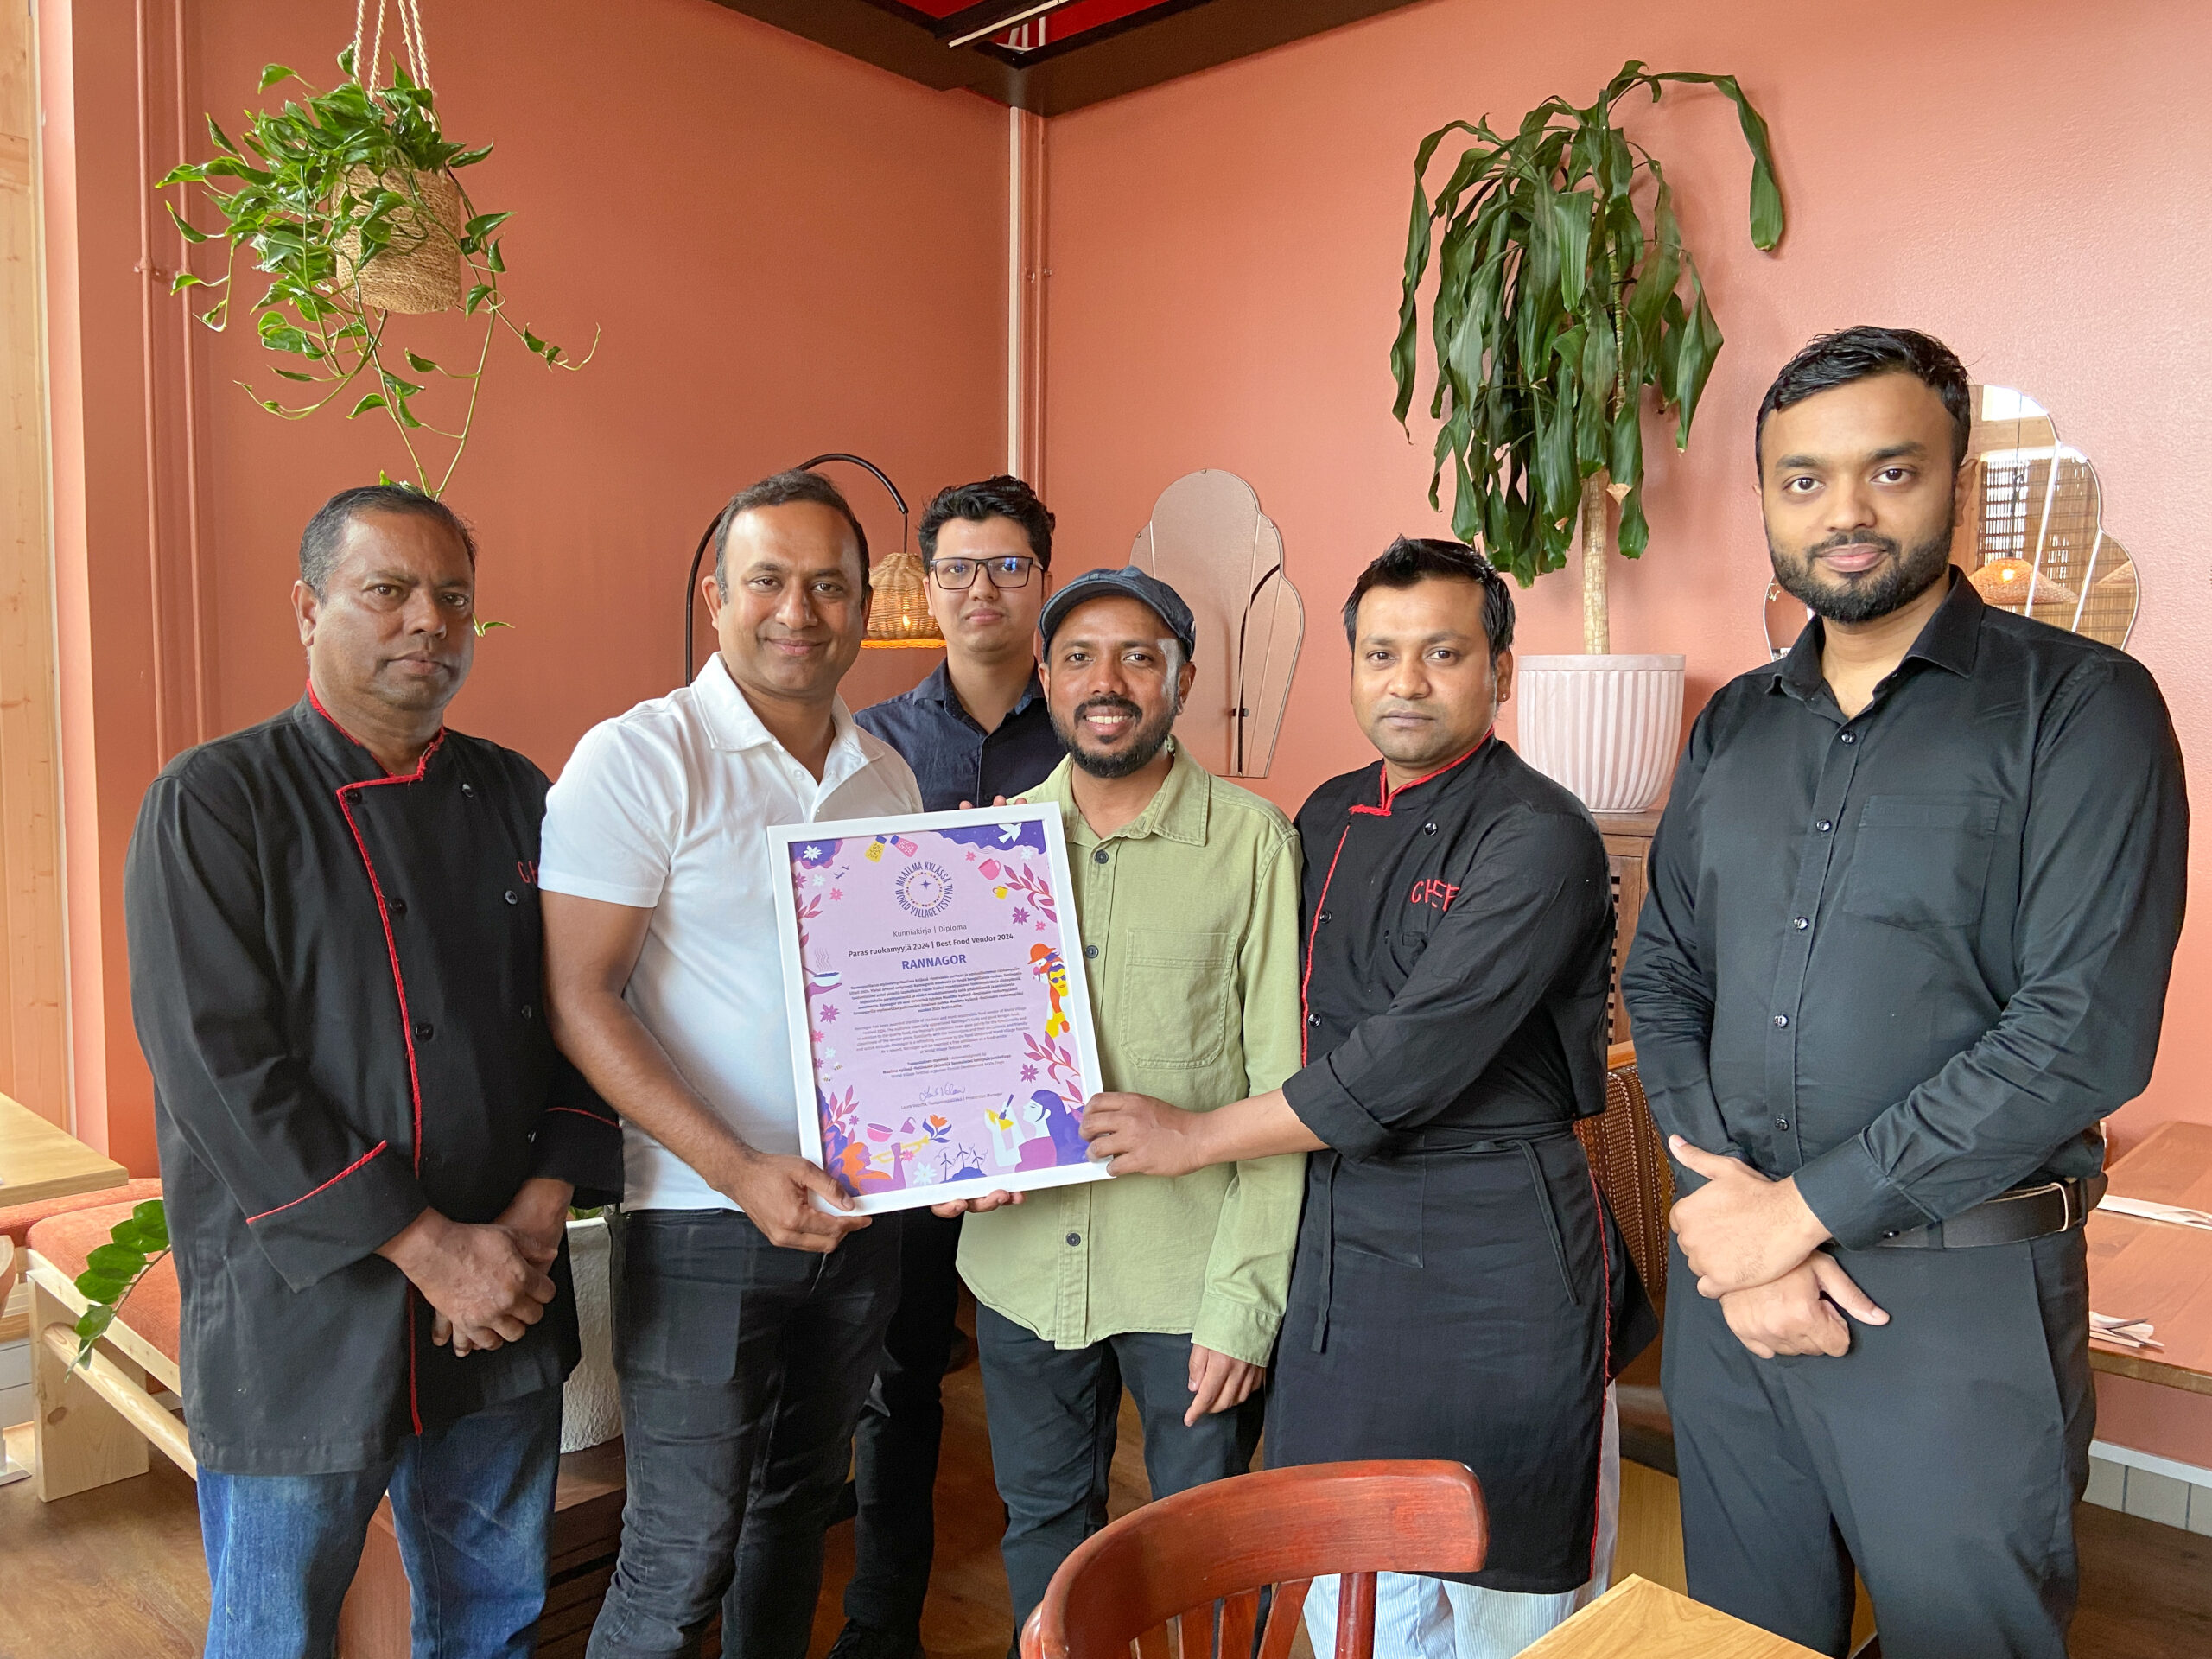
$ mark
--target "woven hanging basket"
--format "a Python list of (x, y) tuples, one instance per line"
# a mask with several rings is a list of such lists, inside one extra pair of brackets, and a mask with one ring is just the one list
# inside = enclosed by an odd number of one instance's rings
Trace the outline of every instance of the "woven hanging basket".
[[(466, 220), (461, 189), (448, 172), (378, 175), (363, 167), (347, 174), (348, 189), (365, 199), (380, 185), (410, 198), (410, 206), (396, 210), (390, 217), (391, 240), (358, 268), (360, 297), (365, 305), (406, 315), (426, 315), (458, 308), (463, 295), (459, 238)], [(336, 245), (338, 276), (342, 289), (353, 287), (360, 238), (350, 233)]]
[(903, 550), (883, 558), (871, 573), (872, 602), (863, 645), (873, 647), (934, 647), (944, 644), (943, 636), (927, 605), (925, 587), (927, 576), (919, 556)]

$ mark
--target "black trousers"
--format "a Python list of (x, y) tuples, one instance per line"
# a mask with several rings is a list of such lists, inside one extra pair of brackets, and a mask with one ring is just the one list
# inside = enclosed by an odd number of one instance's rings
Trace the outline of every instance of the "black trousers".
[(1891, 1319), (1885, 1327), (1854, 1325), (1848, 1355), (1754, 1358), (1728, 1331), (1719, 1304), (1697, 1296), (1678, 1249), (1673, 1254), (1662, 1370), (1678, 1460), (1689, 1591), (1695, 1599), (1831, 1656), (1847, 1651), (1853, 1563), (1868, 1586), (1885, 1659), (2063, 1659), (2079, 1584), (2071, 1514), (2086, 1485), (2095, 1407), (2088, 1361), (2085, 1244), (2080, 1230), (2020, 1244), (1964, 1249), (1837, 1251), (1836, 1261)]
[(850, 1441), (897, 1295), (899, 1221), (883, 1216), (824, 1255), (772, 1247), (747, 1217), (731, 1211), (644, 1211), (617, 1216), (611, 1228), (614, 1358), (621, 1391), (627, 1485), (619, 1563), (588, 1643), (589, 1659), (653, 1659), (693, 1653), (697, 1636), (721, 1601), (726, 1659), (804, 1659), (822, 1576), (823, 1530), (845, 1477)]
[(933, 1493), (943, 1429), (942, 1383), (955, 1333), (960, 1283), (955, 1266), (962, 1223), (917, 1210), (903, 1213), (898, 1304), (886, 1336), (876, 1384), (864, 1408), (855, 1437), (855, 1567), (842, 1602), (847, 1618), (879, 1630), (918, 1636), (934, 1555)]
[(1042, 1598), (1054, 1572), (1079, 1543), (1105, 1525), (1122, 1388), (1128, 1387), (1140, 1414), (1150, 1495), (1155, 1499), (1249, 1470), (1263, 1417), (1257, 1392), (1245, 1408), (1212, 1414), (1187, 1428), (1181, 1421), (1191, 1402), (1188, 1371), (1192, 1341), (1187, 1335), (1124, 1333), (1077, 1350), (1061, 1350), (986, 1306), (978, 1306), (977, 1332), (995, 1478), (1008, 1516), (1002, 1546), (1017, 1633)]

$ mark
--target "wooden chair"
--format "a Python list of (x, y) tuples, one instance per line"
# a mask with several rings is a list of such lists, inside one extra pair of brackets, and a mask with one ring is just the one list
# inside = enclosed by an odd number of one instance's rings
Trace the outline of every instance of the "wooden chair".
[[(1344, 1574), (1338, 1609), (1335, 1659), (1372, 1659), (1377, 1573), (1458, 1573), (1480, 1570), (1487, 1556), (1487, 1517), (1479, 1484), (1468, 1468), (1450, 1461), (1350, 1461), (1274, 1470), (1220, 1481), (1155, 1502), (1115, 1522), (1079, 1546), (1061, 1567), (1020, 1635), (1021, 1659), (1288, 1659), (1312, 1580)], [(1259, 1629), (1263, 1590), (1274, 1590), (1263, 1634)]]
[(1611, 1208), (1643, 1282), (1655, 1303), (1663, 1303), (1668, 1260), (1668, 1217), (1674, 1198), (1673, 1174), (1663, 1137), (1649, 1113), (1637, 1071), (1633, 1042), (1621, 1042), (1610, 1046), (1605, 1111), (1575, 1125), (1596, 1178)]

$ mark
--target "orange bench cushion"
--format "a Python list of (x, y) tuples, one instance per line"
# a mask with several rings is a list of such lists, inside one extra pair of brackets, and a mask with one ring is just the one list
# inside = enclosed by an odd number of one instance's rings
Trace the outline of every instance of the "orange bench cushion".
[(0, 1234), (11, 1237), (20, 1249), (28, 1244), (29, 1230), (35, 1224), (51, 1217), (88, 1208), (112, 1206), (121, 1203), (127, 1207), (162, 1196), (159, 1179), (134, 1179), (119, 1187), (62, 1197), (0, 1209)]
[[(133, 1202), (66, 1211), (39, 1221), (29, 1230), (29, 1247), (72, 1280), (84, 1271), (91, 1251), (109, 1242), (113, 1227), (131, 1214)], [(139, 1281), (119, 1309), (118, 1320), (175, 1363), (180, 1353), (181, 1301), (174, 1256), (164, 1254)]]

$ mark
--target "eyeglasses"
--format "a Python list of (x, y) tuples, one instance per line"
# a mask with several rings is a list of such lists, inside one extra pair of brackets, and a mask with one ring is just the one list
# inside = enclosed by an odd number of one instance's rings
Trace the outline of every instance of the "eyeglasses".
[(983, 561), (966, 558), (947, 558), (933, 562), (930, 568), (937, 586), (947, 591), (963, 591), (973, 588), (978, 571), (987, 571), (992, 586), (1002, 589), (1026, 587), (1039, 561), (1029, 556), (1012, 556)]

